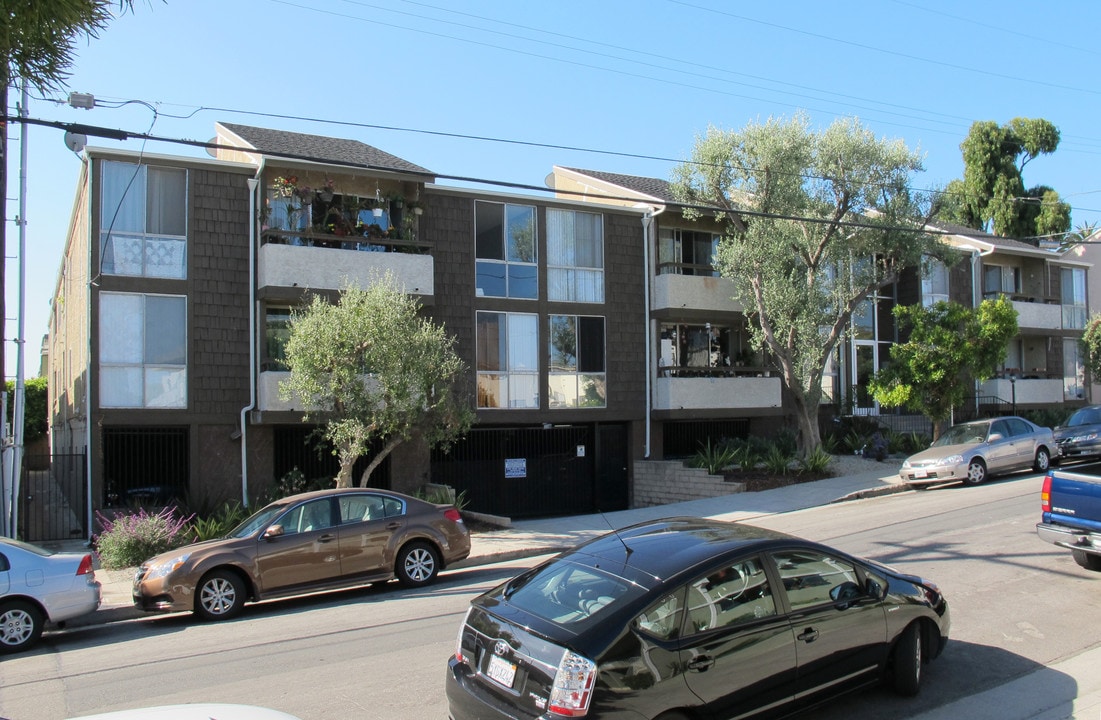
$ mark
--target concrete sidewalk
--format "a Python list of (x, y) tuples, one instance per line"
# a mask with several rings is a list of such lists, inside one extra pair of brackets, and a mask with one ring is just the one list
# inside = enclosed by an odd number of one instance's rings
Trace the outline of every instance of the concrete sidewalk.
[[(680, 503), (597, 514), (519, 521), (504, 529), (473, 534), (470, 557), (448, 568), (454, 570), (561, 551), (593, 537), (645, 520), (678, 515), (693, 515), (733, 521), (750, 521), (754, 518), (808, 508), (845, 500), (903, 491), (909, 488), (900, 482), (895, 464), (867, 461), (869, 471), (853, 475), (829, 478), (760, 492), (746, 492)], [(96, 568), (95, 577), (101, 584), (102, 600), (100, 610), (69, 621), (67, 627), (94, 625), (150, 616), (132, 606), (133, 569), (107, 570)], [(60, 543), (42, 543), (54, 549), (72, 551), (87, 551), (82, 540)]]

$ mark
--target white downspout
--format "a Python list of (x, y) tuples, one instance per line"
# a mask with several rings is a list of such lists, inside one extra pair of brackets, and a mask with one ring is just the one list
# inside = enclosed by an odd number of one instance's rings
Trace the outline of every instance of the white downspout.
[(249, 508), (248, 483), (248, 466), (247, 419), (248, 413), (256, 407), (257, 366), (256, 349), (258, 343), (256, 313), (256, 259), (259, 240), (257, 209), (259, 183), (265, 167), (265, 158), (261, 157), (255, 177), (247, 179), (249, 191), (249, 288), (248, 292), (249, 310), (249, 403), (240, 410), (240, 440), (241, 484), (242, 504), (245, 509)]
[(654, 352), (653, 340), (656, 328), (650, 317), (651, 296), (650, 289), (654, 279), (650, 249), (657, 232), (651, 233), (655, 226), (654, 219), (665, 210), (664, 206), (659, 209), (648, 205), (646, 214), (641, 218), (644, 232), (644, 313), (646, 328), (645, 355), (645, 430), (644, 459), (649, 459), (651, 455), (652, 397), (652, 368)]

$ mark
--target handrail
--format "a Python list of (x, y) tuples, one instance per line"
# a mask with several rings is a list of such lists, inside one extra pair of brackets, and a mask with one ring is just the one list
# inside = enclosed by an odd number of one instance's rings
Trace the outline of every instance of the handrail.
[(396, 252), (422, 254), (428, 254), (433, 247), (432, 243), (413, 240), (371, 237), (359, 235), (339, 235), (308, 230), (287, 230), (265, 229), (261, 236), (261, 244), (303, 245), (313, 247), (386, 252)]

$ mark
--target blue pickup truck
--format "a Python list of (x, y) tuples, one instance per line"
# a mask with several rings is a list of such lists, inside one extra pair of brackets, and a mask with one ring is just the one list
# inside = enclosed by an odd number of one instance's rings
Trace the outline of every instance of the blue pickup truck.
[(1042, 487), (1042, 521), (1035, 526), (1040, 539), (1071, 550), (1074, 559), (1080, 567), (1101, 572), (1101, 476), (1051, 469), (1045, 477)]

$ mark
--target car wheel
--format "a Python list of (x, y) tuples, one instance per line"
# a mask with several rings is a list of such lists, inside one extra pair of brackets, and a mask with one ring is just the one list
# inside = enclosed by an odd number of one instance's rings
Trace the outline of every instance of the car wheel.
[(0, 653), (13, 653), (25, 649), (38, 639), (42, 632), (44, 620), (40, 611), (29, 603), (21, 601), (13, 601), (0, 605)]
[(913, 696), (919, 691), (923, 658), (919, 623), (911, 623), (902, 634), (896, 644), (893, 651), (893, 665), (892, 686), (896, 693), (905, 696)]
[(407, 544), (400, 550), (396, 561), (395, 572), (400, 583), (405, 586), (416, 587), (427, 584), (435, 578), (439, 570), (439, 562), (437, 553), (430, 545), (424, 542), (418, 541)]
[(215, 570), (202, 578), (196, 590), (194, 613), (206, 620), (223, 620), (231, 618), (239, 613), (245, 601), (245, 585), (236, 573), (226, 570)]
[(1046, 448), (1041, 447), (1037, 450), (1033, 466), (1033, 470), (1037, 472), (1047, 472), (1051, 464), (1051, 458), (1049, 452)]
[(967, 470), (967, 474), (964, 481), (969, 484), (976, 485), (980, 484), (986, 479), (987, 473), (987, 469), (983, 460), (979, 458), (973, 458), (969, 464)]
[(1072, 556), (1076, 563), (1083, 568), (1093, 571), (1101, 571), (1101, 556), (1079, 550), (1072, 550)]

